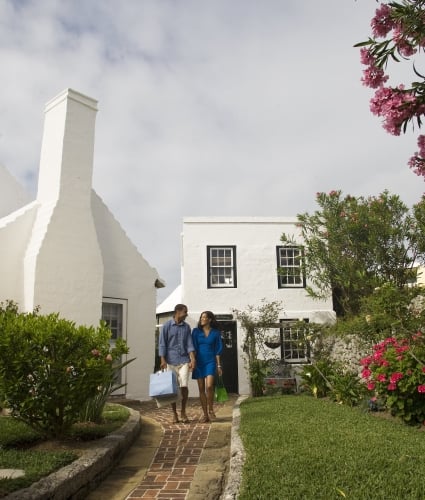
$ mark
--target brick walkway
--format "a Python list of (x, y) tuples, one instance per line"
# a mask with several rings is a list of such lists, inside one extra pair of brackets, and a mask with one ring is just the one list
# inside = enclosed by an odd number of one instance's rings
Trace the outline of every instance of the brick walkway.
[[(203, 414), (197, 399), (193, 400), (189, 399), (187, 413), (190, 422), (186, 424), (181, 423), (173, 424), (171, 407), (158, 409), (155, 402), (145, 403), (140, 411), (142, 416), (150, 418), (160, 423), (163, 429), (163, 436), (149, 469), (140, 485), (127, 496), (127, 500), (145, 499), (174, 500), (186, 498), (203, 450), (209, 434), (211, 425), (200, 422)], [(215, 402), (215, 410), (219, 411), (221, 404)]]

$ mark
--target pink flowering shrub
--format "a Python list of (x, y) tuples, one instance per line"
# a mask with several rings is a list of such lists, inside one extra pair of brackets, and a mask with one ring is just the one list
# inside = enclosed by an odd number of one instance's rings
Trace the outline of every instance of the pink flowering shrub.
[[(363, 70), (362, 84), (376, 91), (370, 102), (370, 109), (373, 114), (383, 118), (383, 127), (389, 133), (397, 136), (401, 133), (405, 133), (409, 122), (416, 123), (419, 129), (422, 125), (422, 121), (425, 114), (425, 76), (418, 72), (413, 63), (413, 69), (416, 81), (412, 82), (409, 89), (402, 84), (395, 86), (388, 86), (389, 77), (386, 73), (388, 61), (399, 62), (420, 55), (425, 51), (425, 5), (423, 1), (406, 0), (381, 3), (376, 10), (371, 22), (372, 38), (355, 45), (360, 48), (360, 61), (367, 68)], [(419, 150), (409, 159), (408, 166), (419, 176), (425, 177), (425, 155), (418, 138)]]
[(360, 362), (363, 367), (362, 376), (368, 388), (374, 395), (384, 398), (386, 407), (390, 410), (392, 415), (399, 417), (406, 423), (413, 425), (425, 423), (425, 366), (422, 360), (425, 359), (425, 336), (419, 332), (410, 338), (397, 339), (392, 336), (373, 346), (373, 353), (363, 358)]

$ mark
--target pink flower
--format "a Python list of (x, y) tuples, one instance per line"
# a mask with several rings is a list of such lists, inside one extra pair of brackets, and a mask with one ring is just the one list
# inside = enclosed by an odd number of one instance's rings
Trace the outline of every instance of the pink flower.
[(377, 381), (381, 382), (385, 382), (386, 380), (386, 375), (384, 374), (378, 374), (376, 378)]
[(375, 388), (375, 383), (371, 381), (371, 383), (370, 381), (367, 385), (367, 389), (370, 390), (374, 390)]
[(412, 44), (407, 40), (406, 36), (399, 25), (394, 28), (393, 36), (392, 37), (398, 50), (401, 55), (405, 57), (409, 57), (416, 53), (416, 50)]
[(363, 77), (361, 80), (364, 86), (375, 89), (382, 86), (389, 78), (382, 69), (372, 65), (367, 68), (368, 69), (363, 70)]
[(367, 367), (372, 362), (372, 358), (369, 356), (366, 357), (360, 360), (360, 364), (363, 366)]
[(372, 373), (372, 372), (369, 368), (365, 367), (362, 371), (361, 374), (362, 378), (369, 378)]
[(376, 37), (384, 37), (396, 26), (394, 21), (391, 18), (391, 9), (387, 4), (382, 4), (381, 7), (376, 9), (374, 18), (372, 19), (371, 24), (373, 35)]
[(360, 54), (361, 64), (369, 66), (374, 66), (376, 61), (375, 57), (371, 54), (370, 49), (363, 46), (360, 50)]
[(97, 349), (93, 349), (91, 352), (92, 355), (96, 357), (98, 357), (100, 355), (100, 351)]
[(402, 379), (404, 375), (400, 372), (394, 372), (390, 377), (390, 382), (392, 383), (396, 383), (401, 379)]
[(395, 385), (397, 384), (392, 383), (388, 384), (387, 389), (387, 390), (392, 391), (396, 390), (397, 386)]
[(425, 393), (425, 385), (419, 385), (417, 388), (418, 392), (421, 393)]

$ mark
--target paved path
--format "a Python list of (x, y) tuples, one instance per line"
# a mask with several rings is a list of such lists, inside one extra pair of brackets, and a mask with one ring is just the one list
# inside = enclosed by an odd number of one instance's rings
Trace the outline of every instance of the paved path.
[(189, 398), (187, 412), (190, 422), (186, 424), (172, 424), (172, 413), (170, 408), (158, 409), (155, 402), (119, 401), (124, 404), (140, 411), (142, 419), (142, 428), (141, 435), (115, 470), (95, 491), (88, 496), (86, 500), (130, 500), (147, 499), (170, 500), (217, 500), (222, 493), (229, 466), (230, 456), (230, 443), (232, 420), (232, 409), (237, 397), (232, 395), (227, 403), (215, 403), (216, 419), (210, 424), (201, 423), (202, 414), (198, 398)]

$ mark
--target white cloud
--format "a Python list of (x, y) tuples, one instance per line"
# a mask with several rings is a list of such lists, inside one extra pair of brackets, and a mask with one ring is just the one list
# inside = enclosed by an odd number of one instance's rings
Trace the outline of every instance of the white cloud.
[[(169, 286), (161, 294), (161, 299), (179, 283), (179, 236), (184, 215), (292, 215), (315, 209), (315, 192), (336, 189), (355, 195), (377, 194), (388, 188), (410, 205), (419, 200), (424, 184), (407, 168), (407, 160), (417, 147), (414, 133), (399, 138), (388, 136), (367, 109), (371, 93), (360, 84), (361, 68), (357, 49), (352, 46), (370, 35), (369, 23), (377, 3), (366, 0), (284, 0), (234, 0), (202, 1), (146, 0), (45, 0), (1, 1), (0, 6), (0, 56), (2, 63), (2, 92), (0, 96), (0, 161), (35, 193), (45, 103), (68, 86), (99, 100), (96, 134), (94, 186), (151, 265), (156, 267)], [(395, 76), (407, 74), (396, 66)]]

